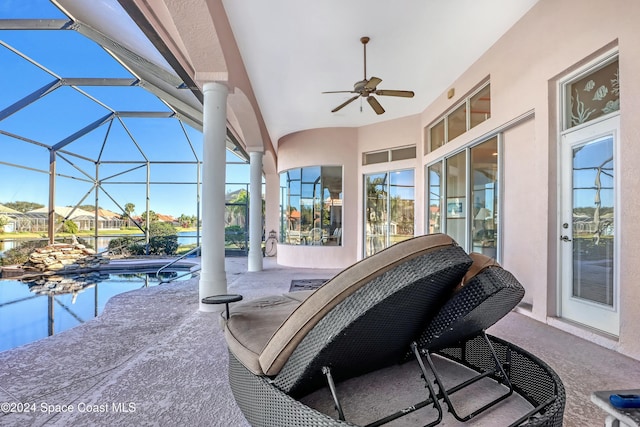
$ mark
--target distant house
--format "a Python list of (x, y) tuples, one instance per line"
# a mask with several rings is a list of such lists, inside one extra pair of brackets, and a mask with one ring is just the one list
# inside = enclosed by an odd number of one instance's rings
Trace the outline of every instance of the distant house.
[(0, 216), (5, 217), (8, 221), (2, 228), (4, 232), (15, 232), (18, 228), (17, 226), (18, 220), (17, 218), (24, 214), (18, 211), (5, 206), (0, 203)]
[[(79, 231), (87, 231), (95, 228), (96, 217), (94, 213), (83, 210), (79, 208), (65, 207), (55, 207), (55, 211), (56, 219), (63, 220), (71, 220), (77, 225)], [(98, 224), (97, 229), (107, 230), (108, 229), (118, 229), (124, 224), (119, 215), (109, 211), (103, 210), (99, 210), (97, 221)], [(48, 222), (48, 208), (44, 207), (27, 212), (28, 215), (37, 216)], [(100, 211), (107, 214), (107, 216), (100, 215)]]
[(126, 221), (127, 220), (123, 220), (122, 215), (105, 209), (98, 209), (98, 214), (100, 218), (104, 218), (104, 222), (101, 228), (104, 229), (118, 229), (123, 226)]
[[(156, 213), (155, 216), (157, 221), (171, 224), (175, 226), (179, 226), (180, 224), (178, 220), (174, 217), (170, 215), (168, 215)], [(140, 216), (132, 216), (131, 219), (139, 224), (144, 224), (145, 222), (144, 217)]]
[(178, 220), (172, 216), (170, 215), (166, 215), (157, 213), (157, 219), (160, 223), (161, 222), (169, 223), (173, 225), (179, 225)]

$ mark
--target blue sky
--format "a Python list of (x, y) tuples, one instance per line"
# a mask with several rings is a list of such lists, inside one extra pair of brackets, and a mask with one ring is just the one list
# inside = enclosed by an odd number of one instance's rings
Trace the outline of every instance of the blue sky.
[[(95, 204), (95, 197), (90, 180), (96, 173), (95, 160), (100, 159), (99, 179), (105, 180), (97, 202), (103, 208), (119, 211), (112, 198), (122, 206), (130, 202), (135, 204), (137, 213), (144, 212), (146, 201), (146, 167), (124, 162), (136, 161), (144, 162), (145, 155), (151, 162), (195, 162), (194, 152), (202, 159), (202, 136), (200, 132), (175, 119), (139, 118), (125, 118), (101, 126), (66, 146), (68, 152), (57, 157), (56, 197), (56, 206), (74, 205), (87, 196), (81, 204)], [(138, 111), (169, 112), (169, 108), (151, 93), (140, 87), (80, 87), (79, 91), (65, 85), (0, 121), (0, 130), (20, 138), (0, 133), (0, 202), (27, 201), (48, 204), (48, 192), (49, 146), (57, 143), (111, 112), (92, 98), (117, 111)], [(0, 31), (0, 87), (0, 112), (42, 87), (61, 78), (85, 77), (126, 78), (134, 77), (99, 46), (75, 31)], [(196, 215), (196, 185), (187, 184), (196, 181), (197, 173), (195, 164), (164, 164), (152, 163), (150, 167), (150, 197), (151, 209), (159, 213), (177, 216), (181, 214)], [(0, 4), (0, 19), (27, 18), (67, 18), (48, 1), (2, 0)], [(248, 165), (227, 165), (227, 182), (247, 183), (249, 174)], [(28, 58), (22, 58), (10, 49), (17, 50)], [(44, 69), (30, 63), (29, 59), (41, 65)]]

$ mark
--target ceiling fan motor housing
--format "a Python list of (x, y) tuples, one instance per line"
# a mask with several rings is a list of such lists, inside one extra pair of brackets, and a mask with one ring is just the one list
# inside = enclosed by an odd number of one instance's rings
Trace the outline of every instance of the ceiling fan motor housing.
[(363, 80), (359, 81), (354, 84), (354, 92), (358, 92), (361, 93), (362, 96), (366, 96), (364, 92), (366, 91), (365, 86), (368, 82), (367, 78)]

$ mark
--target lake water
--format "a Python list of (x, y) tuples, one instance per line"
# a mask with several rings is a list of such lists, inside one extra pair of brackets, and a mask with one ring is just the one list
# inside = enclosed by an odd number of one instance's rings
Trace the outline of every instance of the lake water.
[[(187, 231), (183, 232), (178, 232), (178, 245), (189, 245), (198, 243), (198, 236), (196, 231)], [(84, 237), (90, 244), (97, 248), (98, 253), (106, 250), (110, 241), (117, 237), (109, 236), (98, 237), (97, 241), (97, 245), (93, 245), (94, 237)], [(19, 245), (23, 240), (19, 240), (3, 239), (0, 243), (0, 256), (5, 251), (12, 249)], [(130, 236), (138, 237), (142, 239), (145, 235), (132, 235)], [(200, 240), (202, 236), (200, 231)]]
[[(46, 283), (26, 283), (14, 280), (0, 280), (0, 352), (38, 340), (81, 324), (99, 315), (103, 310), (107, 302), (112, 296), (129, 291), (160, 284), (154, 273), (99, 274), (95, 272), (92, 276), (80, 278), (71, 283), (67, 281), (59, 285), (50, 281)], [(63, 287), (74, 292), (58, 294), (56, 290)], [(176, 280), (190, 279), (189, 274)], [(166, 274), (175, 275), (183, 274), (174, 271)], [(160, 286), (171, 286), (170, 282)]]

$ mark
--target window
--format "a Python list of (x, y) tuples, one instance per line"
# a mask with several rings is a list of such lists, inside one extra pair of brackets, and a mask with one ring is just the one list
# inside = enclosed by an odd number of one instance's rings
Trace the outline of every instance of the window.
[(303, 245), (342, 245), (342, 166), (314, 166), (285, 171), (280, 174), (281, 190), (281, 242), (286, 244)]
[(447, 157), (442, 160), (427, 166), (428, 209), (426, 214), (428, 219), (428, 233), (444, 232), (457, 241), (465, 250), (483, 253), (494, 258), (497, 258), (498, 216), (499, 203), (498, 196), (498, 136), (494, 137)]
[(491, 117), (490, 96), (490, 86), (487, 85), (470, 98), (469, 105), (470, 103), (470, 128), (473, 128)]
[(466, 248), (466, 220), (467, 216), (466, 193), (466, 177), (467, 173), (466, 162), (467, 152), (463, 151), (445, 160), (446, 174), (446, 193), (447, 197), (446, 202), (446, 232), (462, 246)]
[(565, 86), (568, 107), (566, 112), (565, 125), (566, 129), (579, 125), (616, 111), (620, 109), (619, 66), (617, 58), (593, 70), (593, 68), (584, 76)]
[(412, 159), (416, 158), (416, 145), (396, 148), (379, 151), (363, 153), (363, 159), (362, 164), (366, 165), (384, 163), (401, 160)]
[(389, 161), (389, 156), (388, 151), (381, 151), (383, 152), (378, 152), (364, 153), (363, 158), (363, 165), (376, 164), (381, 163), (385, 163)]
[(393, 171), (364, 175), (365, 197), (365, 234), (364, 256), (369, 256), (389, 246), (414, 236), (414, 210), (415, 206), (414, 187), (414, 170), (399, 170)]
[(442, 118), (438, 123), (431, 127), (430, 131), (431, 151), (432, 151), (444, 145), (445, 141), (445, 118)]
[(425, 132), (425, 140), (428, 135), (428, 141), (425, 141), (426, 147), (425, 152), (430, 152), (440, 147), (471, 129), (491, 117), (491, 107), (490, 84), (488, 83), (469, 96), (465, 98), (463, 102), (447, 113)]
[(396, 161), (410, 159), (416, 159), (416, 146), (411, 146), (409, 147), (399, 148), (390, 150), (391, 161)]
[(442, 202), (442, 162), (439, 162), (432, 165), (428, 166), (427, 171), (428, 187), (429, 191), (428, 200), (429, 205), (428, 210), (428, 234), (440, 233), (442, 228), (441, 222)]
[(467, 128), (466, 117), (466, 101), (447, 116), (448, 141), (452, 140), (466, 132)]

